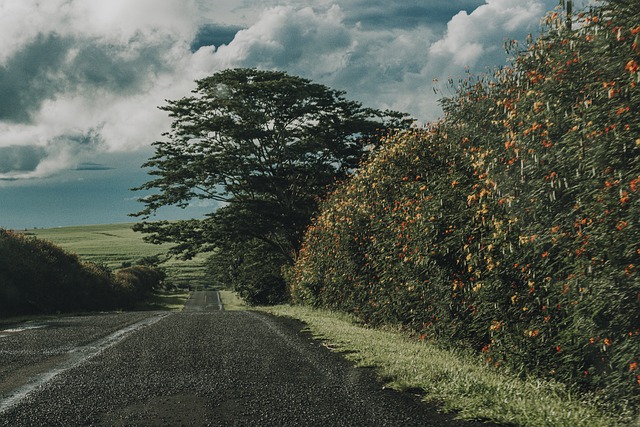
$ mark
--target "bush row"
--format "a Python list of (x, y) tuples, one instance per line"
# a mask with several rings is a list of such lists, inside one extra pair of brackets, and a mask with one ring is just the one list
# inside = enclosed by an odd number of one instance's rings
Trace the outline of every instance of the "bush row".
[(515, 62), (491, 76), (471, 77), (459, 83), (455, 97), (443, 101), (444, 119), (431, 127), (389, 136), (382, 148), (351, 178), (330, 195), (308, 231), (296, 264), (287, 275), (294, 301), (352, 312), (369, 323), (400, 323), (412, 326), (424, 338), (436, 338), (473, 347), (491, 364), (509, 366), (523, 373), (551, 377), (597, 392), (610, 401), (640, 403), (640, 197), (640, 41), (640, 4), (633, 2), (605, 2), (588, 14), (580, 14), (571, 32), (558, 12), (547, 16), (548, 29), (540, 38), (509, 46)]
[(11, 315), (118, 309), (130, 308), (151, 290), (159, 285), (163, 277), (162, 273), (150, 267), (137, 266), (119, 270), (114, 273), (106, 267), (80, 260), (78, 256), (67, 252), (47, 241), (0, 229), (0, 318)]

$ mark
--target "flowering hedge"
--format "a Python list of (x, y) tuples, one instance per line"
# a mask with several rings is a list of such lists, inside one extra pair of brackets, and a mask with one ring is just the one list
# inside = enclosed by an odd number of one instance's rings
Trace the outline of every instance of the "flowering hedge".
[(294, 301), (352, 312), (368, 323), (402, 323), (417, 329), (423, 338), (433, 337), (472, 346), (492, 364), (505, 364), (523, 372), (556, 378), (602, 394), (611, 401), (626, 399), (639, 404), (640, 378), (640, 169), (640, 6), (637, 2), (607, 2), (587, 14), (578, 14), (573, 31), (565, 29), (565, 20), (557, 13), (548, 14), (546, 34), (523, 45), (512, 44), (513, 64), (489, 77), (470, 78), (460, 83), (455, 97), (443, 100), (445, 119), (428, 128), (390, 135), (377, 153), (352, 177), (327, 198), (307, 234), (296, 264), (288, 276)]

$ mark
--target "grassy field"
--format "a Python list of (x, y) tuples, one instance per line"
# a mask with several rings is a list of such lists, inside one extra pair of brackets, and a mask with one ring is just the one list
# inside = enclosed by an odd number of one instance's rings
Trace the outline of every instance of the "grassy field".
[[(131, 228), (132, 223), (122, 223), (120, 224), (94, 225), (27, 230), (24, 234), (33, 235), (42, 239), (48, 240), (70, 252), (80, 255), (82, 259), (97, 263), (101, 263), (115, 269), (126, 263), (134, 264), (142, 258), (156, 256), (164, 257), (170, 245), (154, 245), (143, 242), (143, 234), (134, 232)], [(162, 264), (168, 274), (167, 282), (180, 286), (201, 286), (206, 285), (206, 278), (204, 274), (204, 264), (207, 257), (206, 254), (188, 261), (184, 261), (172, 259)]]

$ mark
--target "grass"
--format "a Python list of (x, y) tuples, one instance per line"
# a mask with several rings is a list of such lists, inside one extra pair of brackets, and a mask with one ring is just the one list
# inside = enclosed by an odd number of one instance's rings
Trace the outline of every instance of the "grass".
[(170, 311), (181, 311), (189, 297), (190, 293), (180, 291), (176, 292), (158, 291), (154, 291), (149, 299), (143, 302), (135, 308), (138, 310), (147, 310)]
[(398, 330), (371, 329), (359, 325), (348, 315), (299, 306), (280, 306), (259, 308), (276, 315), (292, 317), (307, 322), (310, 331), (315, 337), (326, 341), (330, 348), (344, 353), (346, 357), (361, 366), (375, 366), (380, 377), (390, 386), (399, 390), (421, 390), (425, 400), (438, 403), (446, 411), (457, 412), (460, 418), (471, 420), (489, 420), (494, 422), (531, 427), (550, 426), (583, 427), (631, 426), (640, 424), (638, 419), (623, 418), (620, 414), (613, 416), (587, 397), (572, 393), (561, 384), (533, 379), (524, 380), (511, 373), (488, 367), (476, 356), (443, 349), (432, 343), (419, 341)]
[[(157, 245), (148, 244), (143, 241), (143, 235), (132, 230), (132, 223), (116, 224), (79, 226), (29, 230), (24, 233), (48, 240), (68, 251), (78, 254), (83, 260), (104, 264), (113, 269), (119, 268), (127, 263), (133, 264), (146, 257), (160, 256), (162, 258), (167, 252), (171, 244)], [(193, 285), (202, 285), (206, 283), (206, 278), (203, 272), (207, 255), (203, 254), (189, 261), (171, 259), (161, 265), (167, 273), (167, 281), (177, 286), (182, 287)]]
[(220, 297), (224, 310), (229, 311), (247, 310), (249, 308), (243, 300), (237, 296), (235, 292), (228, 290), (220, 290), (219, 293)]

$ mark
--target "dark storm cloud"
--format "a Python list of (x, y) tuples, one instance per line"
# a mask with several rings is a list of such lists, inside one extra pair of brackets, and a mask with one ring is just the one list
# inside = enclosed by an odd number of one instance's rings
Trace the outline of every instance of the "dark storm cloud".
[(116, 168), (113, 168), (113, 167), (98, 163), (90, 162), (85, 162), (80, 164), (72, 170), (83, 171), (97, 171), (112, 170)]
[(485, 0), (452, 0), (444, 2), (427, 2), (420, 0), (397, 2), (382, 2), (366, 0), (357, 0), (345, 10), (347, 16), (346, 21), (353, 23), (358, 22), (366, 29), (381, 29), (398, 28), (407, 29), (419, 26), (434, 25), (444, 27), (451, 18), (462, 10), (470, 13), (478, 7), (485, 4)]
[(167, 69), (162, 59), (164, 45), (147, 45), (130, 52), (127, 45), (111, 45), (92, 40), (81, 40), (70, 37), (63, 37), (53, 34), (39, 36), (7, 60), (5, 65), (0, 67), (0, 121), (23, 123), (29, 123), (34, 113), (38, 111), (43, 101), (54, 98), (58, 94), (72, 94), (85, 89), (90, 91), (100, 89), (115, 93), (131, 93), (141, 90), (148, 81), (149, 73), (157, 73)]
[(35, 170), (40, 163), (46, 156), (46, 151), (43, 147), (31, 146), (10, 146), (6, 147), (0, 147), (0, 174), (4, 174), (12, 172), (31, 172)]
[(65, 73), (70, 84), (75, 86), (105, 89), (114, 93), (134, 92), (140, 90), (148, 81), (149, 73), (156, 73), (167, 69), (162, 60), (163, 50), (161, 46), (155, 45), (145, 46), (133, 52), (128, 52), (126, 46), (118, 46), (102, 44), (87, 44), (81, 48), (75, 57), (67, 65)]
[[(76, 158), (80, 158), (84, 155), (92, 153), (99, 149), (104, 142), (98, 129), (91, 129), (86, 132), (72, 133), (60, 135), (50, 139), (45, 146), (27, 145), (13, 145), (0, 147), (0, 180), (13, 180), (19, 178), (29, 178), (62, 170), (72, 165)], [(100, 170), (111, 169), (107, 166), (95, 163), (80, 163), (78, 170)]]
[(84, 133), (65, 134), (57, 136), (49, 142), (48, 146), (54, 148), (71, 146), (69, 147), (78, 147), (78, 150), (97, 146), (103, 142), (98, 130), (92, 129)]
[(234, 38), (238, 31), (242, 30), (242, 27), (213, 24), (207, 24), (199, 27), (198, 31), (190, 47), (192, 52), (196, 52), (200, 48), (204, 46), (213, 46), (218, 47), (224, 44), (229, 44)]
[(59, 89), (51, 73), (61, 67), (70, 43), (68, 39), (52, 34), (50, 35), (40, 35), (30, 44), (14, 54), (7, 62), (5, 66), (0, 66), (0, 120), (24, 123), (28, 122), (31, 114), (37, 110), (43, 100), (49, 98)]

